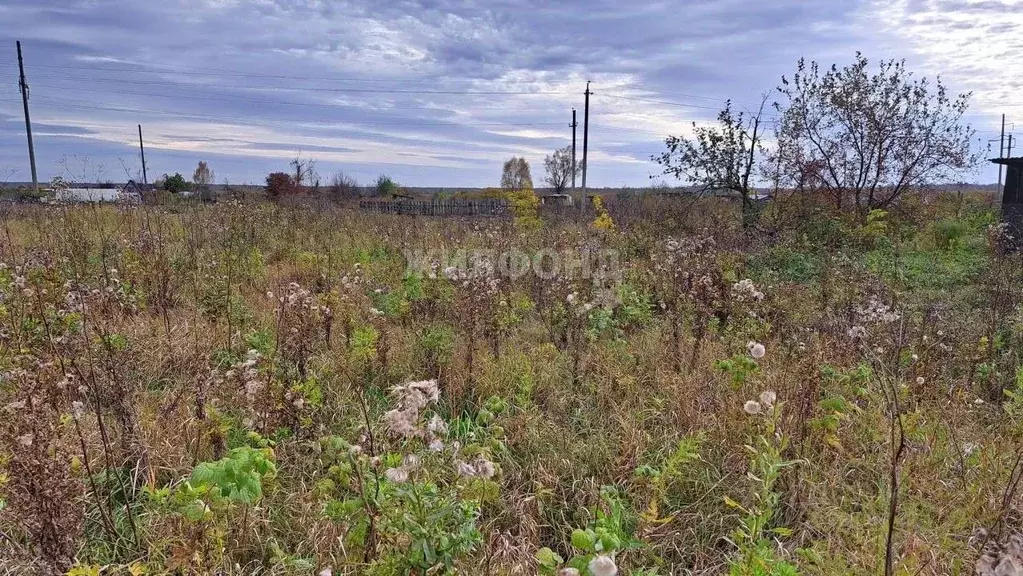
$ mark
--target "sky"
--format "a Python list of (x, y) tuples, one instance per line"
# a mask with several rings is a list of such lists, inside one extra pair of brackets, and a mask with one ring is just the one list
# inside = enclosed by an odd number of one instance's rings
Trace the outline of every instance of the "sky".
[[(967, 121), (976, 128), (980, 147), (994, 138), (992, 156), (997, 156), (1001, 114), (1007, 115), (1007, 131), (1023, 136), (1023, 0), (690, 0), (677, 2), (449, 0), (0, 0), (0, 163), (0, 182), (31, 180), (14, 42), (23, 44), (39, 179), (45, 182), (56, 176), (83, 181), (123, 181), (141, 174), (137, 124), (142, 124), (149, 180), (176, 171), (190, 178), (199, 160), (207, 161), (218, 183), (259, 183), (297, 156), (314, 160), (324, 183), (340, 169), (368, 186), (382, 173), (407, 186), (470, 187), (499, 185), (502, 163), (513, 155), (527, 158), (539, 185), (545, 154), (571, 144), (572, 108), (578, 110), (578, 156), (582, 154), (584, 89), (591, 80), (588, 184), (592, 187), (645, 186), (665, 179), (650, 158), (664, 149), (665, 136), (688, 134), (693, 123), (710, 122), (728, 98), (738, 110), (753, 109), (794, 69), (799, 58), (844, 66), (860, 51), (871, 60), (904, 59), (917, 76), (940, 77), (953, 92), (973, 92)], [(985, 165), (964, 180), (994, 183), (998, 170)]]

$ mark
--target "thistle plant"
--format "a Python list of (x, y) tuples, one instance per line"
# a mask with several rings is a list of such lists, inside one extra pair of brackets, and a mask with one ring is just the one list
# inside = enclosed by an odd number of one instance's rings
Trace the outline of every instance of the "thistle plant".
[(732, 533), (731, 540), (737, 549), (737, 557), (732, 561), (730, 572), (733, 576), (751, 576), (761, 574), (776, 575), (795, 574), (794, 569), (786, 563), (775, 559), (772, 549), (772, 538), (789, 536), (792, 532), (787, 528), (772, 525), (779, 502), (779, 494), (773, 489), (783, 470), (799, 463), (782, 458), (790, 440), (780, 429), (780, 425), (783, 403), (778, 401), (775, 392), (767, 390), (761, 393), (756, 400), (747, 400), (743, 406), (743, 411), (755, 421), (758, 432), (745, 447), (750, 456), (750, 469), (747, 475), (754, 485), (751, 501), (746, 505), (726, 496), (725, 503), (741, 513), (740, 524)]
[(317, 490), (326, 516), (343, 527), (346, 548), (371, 564), (370, 572), (382, 574), (412, 571), (447, 574), (451, 572), (458, 558), (474, 549), (482, 540), (476, 524), (481, 504), (495, 497), (497, 486), (493, 480), (500, 470), (492, 460), (493, 452), (487, 441), (501, 432), (493, 423), (494, 416), (505, 410), (501, 400), (489, 400), (474, 421), (449, 425), (435, 410), (441, 391), (435, 380), (406, 382), (391, 389), (393, 407), (382, 415), (378, 425), (366, 431), (353, 443), (337, 436), (322, 438), (317, 445), (326, 472), (317, 483)]
[(655, 287), (659, 306), (666, 315), (669, 323), (671, 340), (676, 369), (681, 370), (683, 341), (688, 329), (693, 339), (688, 365), (691, 370), (698, 360), (701, 348), (708, 334), (712, 318), (723, 313), (727, 291), (720, 266), (717, 261), (718, 255), (716, 243), (713, 237), (702, 235), (693, 237), (668, 238), (652, 257), (652, 282)]
[(496, 329), (497, 313), (501, 298), (503, 279), (497, 274), (496, 263), (484, 256), (469, 262), (467, 268), (448, 267), (443, 270), (443, 276), (455, 286), (455, 300), (453, 312), (457, 323), (462, 329), (466, 339), (466, 366), (468, 379), (471, 383), (475, 376), (476, 339), (490, 335)]
[(571, 534), (570, 542), (574, 554), (567, 560), (549, 548), (541, 548), (535, 555), (541, 574), (553, 576), (614, 576), (618, 573), (622, 555), (633, 549), (641, 548), (644, 544), (635, 537), (636, 517), (616, 489), (606, 486), (601, 489), (602, 506), (594, 507), (594, 520), (585, 528), (574, 529)]
[(25, 353), (13, 358), (0, 358), (0, 382), (9, 393), (2, 397), (5, 404), (0, 411), (0, 463), (5, 471), (0, 477), (0, 503), (6, 502), (10, 506), (3, 513), (12, 515), (31, 544), (31, 552), (21, 561), (30, 562), (38, 573), (50, 575), (62, 574), (72, 565), (75, 554), (75, 542), (82, 530), (85, 516), (80, 500), (84, 487), (80, 477), (74, 473), (72, 461), (77, 437), (68, 415), (72, 408), (67, 399), (75, 392), (68, 389), (69, 380), (60, 377), (58, 367), (53, 363)]

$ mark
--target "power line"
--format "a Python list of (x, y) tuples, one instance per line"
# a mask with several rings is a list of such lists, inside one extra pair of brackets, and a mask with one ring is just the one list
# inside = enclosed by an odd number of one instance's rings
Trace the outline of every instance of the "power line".
[[(292, 80), (315, 80), (335, 82), (339, 81), (354, 82), (386, 82), (406, 84), (415, 82), (436, 83), (436, 79), (427, 78), (417, 79), (379, 79), (331, 76), (281, 75), (273, 74), (243, 73), (227, 69), (189, 67), (188, 70), (169, 69), (165, 70), (153, 69), (147, 70), (143, 67), (155, 67), (174, 68), (169, 65), (145, 64), (139, 64), (140, 68), (108, 67), (53, 65), (37, 65), (40, 67), (54, 69), (108, 72), (127, 72), (139, 74), (169, 74), (191, 76), (220, 76)], [(495, 81), (491, 79), (484, 80), (465, 78), (449, 78), (445, 81), (468, 82)]]
[[(234, 86), (208, 85), (212, 88), (229, 88), (268, 91), (297, 92), (361, 93), (380, 94), (416, 94), (465, 95), (507, 95), (526, 96), (549, 95), (569, 95), (573, 93), (567, 91), (537, 90), (452, 90), (379, 88), (323, 87), (258, 86)], [(46, 79), (55, 80), (65, 79), (91, 82), (100, 81), (106, 81), (118, 84), (126, 84), (164, 86), (180, 88), (184, 83), (167, 81), (66, 76), (42, 76)], [(183, 86), (193, 86), (188, 83)]]
[(609, 94), (601, 92), (599, 95), (625, 100), (651, 103), (670, 106), (694, 108), (719, 111), (720, 107), (705, 106), (696, 104), (674, 102), (638, 97)]
[[(290, 106), (297, 106), (334, 109), (338, 110), (353, 107), (343, 103), (317, 102), (297, 102), (285, 100), (279, 100), (241, 96), (223, 95), (206, 95), (192, 91), (189, 94), (194, 94), (197, 100), (267, 104)], [(103, 94), (141, 96), (182, 100), (181, 94), (170, 92), (163, 93), (125, 90), (109, 90), (93, 88), (74, 88), (73, 91)], [(36, 85), (38, 87), (60, 92), (68, 89), (48, 84)], [(385, 109), (412, 109), (421, 110), (423, 106), (396, 107), (392, 106)], [(534, 110), (550, 110), (546, 108)]]
[[(196, 113), (167, 111), (154, 109), (111, 107), (90, 105), (60, 98), (49, 96), (37, 98), (37, 100), (70, 108), (117, 112), (128, 114), (147, 114), (240, 124), (254, 124), (246, 119), (220, 117)], [(357, 120), (349, 123), (355, 126), (364, 124), (369, 125), (424, 126), (459, 127), (470, 128), (474, 126), (519, 127), (554, 126), (561, 126), (560, 122), (519, 123), (513, 122), (477, 122), (467, 123), (434, 121), (400, 120), (390, 121), (368, 120)], [(293, 126), (297, 122), (285, 120), (264, 121), (254, 123), (288, 124)]]

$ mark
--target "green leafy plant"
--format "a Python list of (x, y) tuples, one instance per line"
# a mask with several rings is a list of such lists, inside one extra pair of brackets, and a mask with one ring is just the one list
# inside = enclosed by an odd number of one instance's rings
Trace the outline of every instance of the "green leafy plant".
[(614, 564), (620, 554), (630, 550), (642, 547), (643, 543), (635, 537), (638, 518), (631, 508), (614, 487), (606, 486), (601, 489), (602, 506), (598, 506), (593, 510), (594, 520), (585, 528), (577, 528), (572, 531), (570, 540), (574, 553), (567, 561), (547, 547), (540, 549), (535, 556), (540, 566), (541, 574), (548, 575), (556, 574), (559, 568), (566, 568), (578, 570), (580, 574), (591, 574), (590, 565), (597, 559)]
[(729, 374), (734, 385), (739, 387), (746, 383), (753, 375), (757, 374), (760, 370), (759, 366), (755, 360), (746, 354), (736, 354), (731, 359), (720, 360), (715, 363), (715, 368)]
[(731, 539), (739, 551), (730, 566), (730, 576), (749, 576), (760, 575), (781, 576), (795, 573), (795, 569), (786, 562), (777, 559), (772, 550), (770, 537), (785, 537), (792, 533), (788, 528), (772, 525), (779, 501), (779, 495), (775, 490), (775, 485), (783, 469), (797, 464), (797, 461), (787, 461), (782, 456), (787, 448), (789, 440), (787, 436), (779, 431), (782, 403), (777, 401), (774, 392), (764, 391), (758, 400), (751, 400), (746, 403), (744, 410), (758, 421), (759, 432), (746, 447), (750, 455), (750, 470), (748, 477), (755, 484), (750, 503), (745, 505), (729, 497), (725, 497), (725, 504), (737, 510), (742, 514), (739, 525), (732, 533)]
[(684, 473), (688, 465), (700, 459), (699, 449), (705, 438), (701, 432), (684, 437), (678, 444), (674, 451), (656, 465), (645, 464), (635, 469), (635, 476), (645, 479), (649, 484), (651, 493), (647, 507), (640, 515), (643, 519), (654, 524), (663, 524), (672, 521), (675, 515), (661, 517), (661, 507), (665, 500), (670, 484)]
[(255, 504), (262, 498), (264, 480), (274, 477), (276, 473), (273, 451), (269, 448), (253, 448), (245, 446), (233, 449), (226, 457), (214, 462), (201, 463), (194, 468), (188, 483), (190, 491), (195, 494), (208, 496), (214, 503), (223, 501), (251, 505)]

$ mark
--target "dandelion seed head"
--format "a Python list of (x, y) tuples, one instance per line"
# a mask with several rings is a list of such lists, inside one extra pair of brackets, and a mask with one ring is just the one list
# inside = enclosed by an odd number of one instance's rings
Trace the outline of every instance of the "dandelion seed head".
[(386, 428), (391, 435), (397, 437), (411, 437), (415, 435), (417, 431), (413, 419), (413, 415), (410, 411), (397, 409), (392, 409), (384, 414), (383, 420)]
[(755, 359), (760, 359), (764, 357), (766, 353), (766, 349), (764, 345), (758, 342), (750, 341), (747, 345), (748, 350), (750, 355)]
[(476, 475), (476, 471), (474, 467), (470, 464), (463, 462), (459, 461), (456, 465), (456, 469), (458, 474), (462, 476), (468, 477), (472, 477)]
[(590, 573), (594, 576), (616, 576), (618, 573), (618, 569), (616, 563), (610, 556), (604, 555), (599, 555), (592, 559), (588, 566)]
[(445, 434), (447, 431), (447, 425), (443, 419), (439, 415), (435, 414), (430, 418), (427, 428), (433, 434)]
[(474, 467), (477, 475), (478, 476), (485, 479), (489, 479), (494, 476), (496, 472), (496, 468), (493, 462), (483, 458), (480, 458), (476, 463)]
[(396, 483), (402, 483), (408, 481), (408, 471), (402, 468), (388, 468), (385, 472), (385, 477), (390, 481)]

